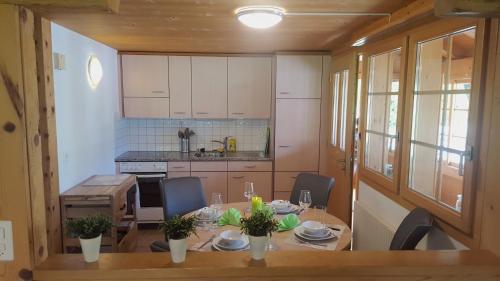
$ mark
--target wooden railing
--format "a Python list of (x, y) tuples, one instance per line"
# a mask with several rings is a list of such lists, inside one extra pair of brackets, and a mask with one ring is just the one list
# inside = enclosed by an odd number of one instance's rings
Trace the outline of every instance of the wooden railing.
[(231, 253), (211, 252), (189, 252), (185, 264), (171, 264), (169, 253), (102, 254), (98, 263), (85, 264), (81, 255), (59, 255), (51, 256), (34, 271), (34, 281), (46, 281), (121, 280), (145, 281), (150, 280), (226, 280), (287, 280), (291, 281), (306, 280), (368, 280), (372, 281), (403, 280), (443, 280), (475, 280), (500, 280), (500, 260), (490, 251), (396, 251), (374, 252), (355, 251), (333, 252), (269, 252), (264, 261), (252, 261), (248, 252)]

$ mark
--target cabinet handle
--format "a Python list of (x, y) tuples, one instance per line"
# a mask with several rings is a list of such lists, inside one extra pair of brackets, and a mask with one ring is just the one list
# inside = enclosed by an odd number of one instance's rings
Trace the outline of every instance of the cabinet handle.
[(171, 167), (177, 169), (186, 168), (183, 166), (173, 166), (175, 167)]
[(280, 148), (285, 148), (292, 147), (290, 145), (279, 145)]
[(198, 178), (203, 179), (207, 179), (209, 177), (205, 176), (201, 176)]
[(241, 179), (245, 177), (243, 176), (234, 176), (231, 178), (236, 179)]
[(234, 115), (243, 115), (246, 113), (240, 112), (235, 112), (230, 114)]
[(153, 90), (152, 93), (165, 93), (165, 91), (159, 90)]
[(126, 203), (122, 204), (124, 205), (119, 209), (121, 211), (125, 209), (126, 207)]
[(249, 165), (247, 166), (243, 166), (246, 168), (256, 168), (256, 165)]
[(291, 93), (289, 92), (280, 92), (281, 95), (288, 95)]
[(294, 176), (292, 177), (289, 178), (295, 179), (298, 177)]
[(186, 112), (174, 112), (174, 114), (186, 114)]
[(196, 114), (202, 115), (206, 115), (209, 113), (207, 112), (196, 112)]

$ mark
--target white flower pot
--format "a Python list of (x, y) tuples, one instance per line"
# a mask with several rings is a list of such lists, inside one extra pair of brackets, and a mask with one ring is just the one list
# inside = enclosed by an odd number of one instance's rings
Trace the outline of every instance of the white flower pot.
[(249, 235), (250, 249), (252, 257), (252, 259), (256, 260), (260, 260), (264, 259), (266, 252), (268, 248), (269, 238), (268, 236), (253, 236)]
[(187, 239), (185, 238), (183, 239), (178, 239), (180, 240), (173, 239), (169, 239), (169, 242), (168, 240), (172, 261), (175, 263), (181, 263), (185, 261), (186, 254), (187, 248)]
[(102, 234), (98, 236), (99, 237), (89, 239), (85, 239), (79, 238), (85, 262), (89, 263), (93, 262), (96, 262), (99, 258), (101, 242)]

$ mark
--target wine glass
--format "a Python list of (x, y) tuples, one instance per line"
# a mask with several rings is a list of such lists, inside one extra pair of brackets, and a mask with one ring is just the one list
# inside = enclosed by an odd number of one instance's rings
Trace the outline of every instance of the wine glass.
[(223, 196), (222, 193), (212, 193), (211, 200), (211, 207), (215, 209), (217, 213), (222, 209), (223, 200)]
[(254, 190), (254, 186), (253, 182), (245, 182), (244, 185), (244, 194), (243, 194), (245, 198), (247, 198), (248, 203), (249, 201), (249, 206), (247, 209), (247, 211), (250, 211), (251, 209), (250, 201), (252, 197), (253, 197), (255, 193)]
[(312, 204), (311, 193), (309, 190), (301, 190), (300, 192), (299, 203), (300, 207), (305, 210), (307, 211), (307, 210), (311, 205)]

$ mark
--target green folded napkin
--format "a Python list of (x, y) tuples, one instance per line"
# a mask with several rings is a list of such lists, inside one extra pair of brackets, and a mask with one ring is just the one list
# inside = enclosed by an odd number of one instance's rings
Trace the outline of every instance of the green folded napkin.
[(279, 221), (278, 228), (278, 230), (279, 232), (286, 231), (293, 229), (299, 225), (300, 224), (300, 220), (296, 214), (289, 214), (285, 216)]
[(234, 208), (230, 208), (225, 212), (223, 213), (218, 222), (219, 226), (229, 225), (240, 226), (240, 222), (241, 216), (240, 212), (236, 209)]

